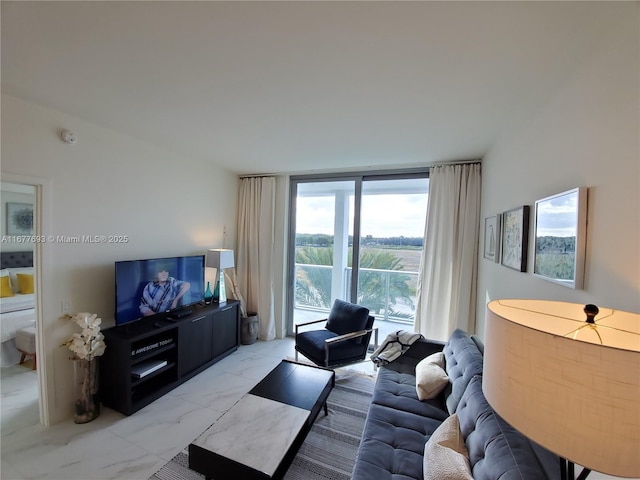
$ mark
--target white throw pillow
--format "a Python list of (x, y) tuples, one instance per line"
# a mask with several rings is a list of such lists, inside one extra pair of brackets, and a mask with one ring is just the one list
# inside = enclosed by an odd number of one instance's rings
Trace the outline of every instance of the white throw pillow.
[(423, 474), (424, 480), (473, 480), (468, 454), (460, 429), (457, 415), (453, 414), (440, 425), (425, 444), (423, 466)]
[(445, 362), (443, 352), (437, 352), (420, 361), (416, 366), (416, 390), (418, 398), (422, 401), (434, 398), (445, 388), (449, 380), (448, 376), (444, 368)]

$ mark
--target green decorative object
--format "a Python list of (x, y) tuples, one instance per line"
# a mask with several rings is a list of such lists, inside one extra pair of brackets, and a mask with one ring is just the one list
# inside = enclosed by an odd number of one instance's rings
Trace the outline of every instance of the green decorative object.
[(204, 300), (205, 304), (208, 305), (212, 303), (214, 296), (210, 288), (210, 282), (207, 282), (207, 286), (205, 291)]

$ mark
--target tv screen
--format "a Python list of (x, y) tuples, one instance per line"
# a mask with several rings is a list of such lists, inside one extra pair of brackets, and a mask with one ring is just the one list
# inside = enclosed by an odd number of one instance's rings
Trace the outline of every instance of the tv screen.
[(204, 300), (204, 255), (197, 256), (174, 257), (115, 262), (115, 270), (116, 310), (115, 315), (116, 325), (122, 325), (146, 317), (175, 310)]

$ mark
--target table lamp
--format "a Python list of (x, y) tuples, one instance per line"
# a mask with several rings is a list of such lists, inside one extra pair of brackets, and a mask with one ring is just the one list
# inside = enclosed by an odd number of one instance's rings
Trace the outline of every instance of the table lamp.
[[(227, 301), (224, 274), (224, 269), (234, 267), (234, 251), (229, 249), (208, 249), (206, 256), (206, 267), (217, 268), (217, 274), (218, 278), (214, 292), (214, 302), (223, 303)], [(218, 292), (218, 298), (216, 298), (216, 292)]]
[(577, 479), (585, 479), (591, 470), (622, 477), (640, 477), (640, 315), (608, 308), (542, 300), (496, 300), (487, 304), (483, 382), (484, 395), (497, 413), (526, 436), (561, 457), (561, 479), (574, 478), (574, 464), (584, 467)]

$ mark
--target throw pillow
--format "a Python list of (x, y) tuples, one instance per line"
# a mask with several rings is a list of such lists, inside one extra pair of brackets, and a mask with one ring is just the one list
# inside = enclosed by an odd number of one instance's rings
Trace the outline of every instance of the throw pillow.
[(0, 298), (12, 297), (14, 294), (11, 288), (10, 281), (10, 277), (8, 276), (2, 276), (4, 277), (0, 277)]
[(33, 267), (18, 267), (16, 268), (11, 268), (7, 269), (9, 272), (11, 285), (14, 293), (20, 293), (19, 287), (19, 283), (17, 278), (17, 274), (29, 274), (33, 275), (34, 271)]
[(418, 398), (422, 401), (434, 398), (442, 391), (449, 382), (449, 378), (444, 368), (444, 356), (443, 352), (437, 352), (420, 361), (416, 366), (416, 390)]
[(468, 454), (461, 432), (457, 415), (453, 414), (440, 425), (425, 444), (423, 464), (423, 472), (424, 480), (473, 480)]
[(18, 273), (17, 276), (20, 292), (20, 293), (25, 294), (30, 294), (34, 293), (34, 278), (32, 274), (24, 274)]

